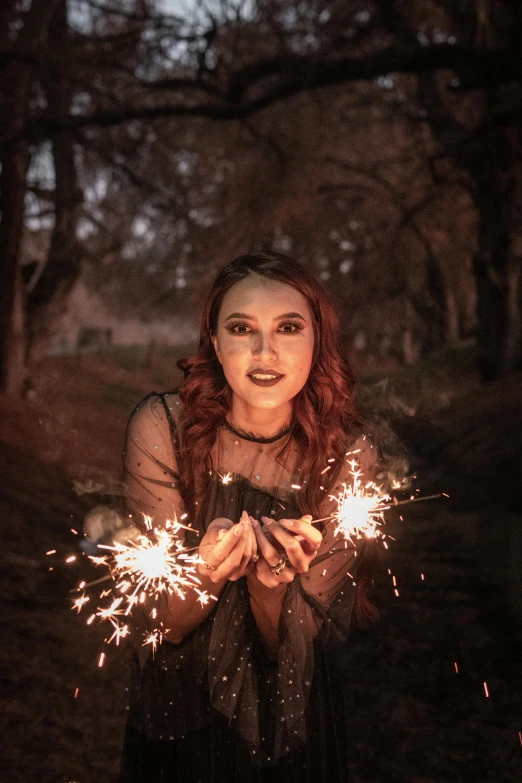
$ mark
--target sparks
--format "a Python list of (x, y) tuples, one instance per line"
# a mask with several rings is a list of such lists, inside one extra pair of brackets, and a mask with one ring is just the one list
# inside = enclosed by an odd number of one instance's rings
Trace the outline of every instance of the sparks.
[(168, 630), (162, 631), (157, 629), (147, 634), (146, 633), (142, 646), (150, 645), (152, 650), (153, 654), (155, 653), (158, 645), (162, 643), (164, 635), (168, 632)]
[(74, 600), (73, 602), (73, 606), (72, 608), (77, 610), (78, 614), (79, 614), (84, 604), (88, 602), (90, 600), (88, 596), (83, 595), (79, 598)]
[(383, 533), (380, 529), (384, 519), (384, 512), (389, 506), (390, 496), (386, 494), (373, 482), (362, 483), (361, 477), (363, 473), (355, 468), (355, 461), (350, 461), (351, 466), (352, 484), (342, 483), (342, 491), (336, 496), (331, 494), (329, 498), (337, 503), (337, 511), (330, 517), (336, 524), (335, 534), (341, 534), (347, 539), (353, 542), (353, 539), (362, 537), (371, 538), (382, 537)]
[[(199, 589), (201, 583), (195, 568), (200, 560), (196, 547), (184, 548), (176, 534), (180, 528), (190, 529), (175, 519), (169, 521), (167, 528), (159, 530), (153, 527), (152, 517), (144, 516), (145, 533), (136, 540), (115, 543), (111, 545), (99, 545), (108, 553), (102, 556), (90, 556), (91, 561), (108, 569), (108, 574), (87, 584), (83, 580), (74, 592), (79, 592), (101, 582), (111, 583), (99, 593), (100, 604), (87, 620), (88, 626), (96, 619), (110, 623), (113, 632), (105, 642), (117, 644), (131, 633), (129, 624), (124, 621), (136, 606), (143, 605), (148, 609), (149, 616), (156, 620), (158, 613), (156, 606), (148, 608), (148, 602), (158, 600), (159, 596), (173, 594), (184, 600), (187, 588), (197, 593), (199, 603), (204, 606), (217, 597)], [(165, 630), (156, 629), (148, 635), (144, 643), (150, 645), (154, 651), (165, 635)], [(90, 599), (83, 591), (73, 602), (73, 608), (79, 612)], [(103, 666), (103, 654), (98, 665)]]

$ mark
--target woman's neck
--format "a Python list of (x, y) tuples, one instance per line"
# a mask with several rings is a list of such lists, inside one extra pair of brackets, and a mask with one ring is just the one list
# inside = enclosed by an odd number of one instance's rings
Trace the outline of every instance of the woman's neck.
[(291, 404), (275, 409), (262, 409), (246, 407), (239, 402), (233, 400), (232, 407), (226, 418), (231, 426), (235, 429), (251, 433), (257, 437), (268, 438), (274, 437), (280, 432), (290, 426), (292, 413)]

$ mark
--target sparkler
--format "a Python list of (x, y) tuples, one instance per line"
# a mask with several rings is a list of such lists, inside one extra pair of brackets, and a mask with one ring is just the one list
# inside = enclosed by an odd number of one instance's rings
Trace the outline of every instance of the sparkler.
[[(373, 481), (363, 481), (363, 471), (356, 468), (356, 460), (350, 460), (352, 483), (345, 482), (341, 484), (342, 490), (336, 495), (329, 495), (329, 498), (337, 503), (337, 509), (332, 515), (320, 519), (312, 520), (312, 523), (333, 521), (336, 525), (335, 534), (342, 535), (345, 539), (354, 543), (354, 539), (363, 538), (376, 539), (385, 537), (382, 527), (384, 523), (384, 513), (393, 506), (408, 504), (438, 498), (442, 495), (448, 497), (445, 492), (428, 496), (411, 496), (406, 500), (399, 501), (393, 498)], [(393, 489), (397, 489), (401, 486), (401, 482), (394, 482)], [(387, 548), (386, 540), (382, 544)]]
[(338, 495), (329, 495), (329, 498), (337, 503), (337, 509), (331, 516), (316, 520), (312, 522), (331, 521), (336, 523), (335, 534), (340, 534), (352, 543), (354, 538), (375, 538), (384, 536), (381, 527), (384, 521), (384, 512), (390, 507), (391, 497), (372, 481), (363, 482), (362, 471), (356, 469), (356, 461), (350, 461), (352, 482), (350, 483), (342, 482), (342, 489)]
[[(105, 606), (101, 606), (86, 620), (89, 625), (97, 618), (108, 621), (114, 631), (107, 642), (117, 644), (130, 633), (129, 625), (123, 621), (138, 603), (146, 608), (151, 601), (157, 601), (161, 595), (174, 594), (184, 601), (187, 588), (195, 591), (202, 606), (208, 604), (210, 599), (217, 600), (214, 596), (198, 588), (201, 582), (197, 575), (196, 567), (200, 560), (197, 547), (185, 548), (177, 538), (177, 534), (180, 529), (192, 530), (178, 521), (167, 521), (165, 529), (153, 528), (151, 517), (144, 516), (146, 532), (126, 541), (118, 541), (110, 545), (99, 545), (100, 549), (106, 550), (108, 554), (100, 556), (91, 555), (89, 559), (97, 565), (107, 567), (109, 574), (88, 584), (82, 581), (76, 591), (82, 591), (81, 596), (73, 600), (73, 608), (79, 612), (90, 599), (85, 593), (86, 589), (102, 582), (112, 582), (111, 586), (100, 593), (99, 598), (110, 600)], [(144, 646), (149, 644), (154, 652), (168, 630), (162, 627), (145, 634)], [(153, 606), (149, 616), (156, 620), (157, 609)]]

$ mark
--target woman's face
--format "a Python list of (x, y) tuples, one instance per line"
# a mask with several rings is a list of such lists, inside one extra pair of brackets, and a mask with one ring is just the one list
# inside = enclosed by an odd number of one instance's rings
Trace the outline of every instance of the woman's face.
[[(252, 274), (232, 287), (224, 297), (218, 319), (217, 334), (211, 338), (227, 381), (245, 413), (250, 409), (291, 409), (290, 402), (305, 385), (310, 371), (314, 347), (314, 336), (311, 312), (306, 298), (290, 285)], [(271, 385), (257, 385), (253, 374), (275, 375), (283, 377)]]

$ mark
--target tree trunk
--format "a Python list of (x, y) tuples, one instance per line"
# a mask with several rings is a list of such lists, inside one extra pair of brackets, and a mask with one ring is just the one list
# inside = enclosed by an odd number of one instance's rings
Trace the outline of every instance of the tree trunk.
[(2, 260), (0, 284), (0, 379), (2, 391), (13, 396), (20, 395), (25, 369), (25, 350), (20, 351), (20, 346), (25, 346), (23, 310), (25, 305), (19, 265), (19, 259), (24, 223), (24, 202), (27, 171), (30, 157), (26, 143), (14, 141), (2, 145), (2, 168), (0, 178), (0, 203), (2, 218), (0, 229), (0, 256)]
[[(0, 150), (2, 169), (0, 176), (0, 205), (2, 217), (0, 228), (0, 254), (1, 264), (0, 299), (0, 388), (12, 395), (20, 394), (25, 368), (22, 367), (25, 341), (23, 313), (24, 309), (23, 294), (19, 272), (19, 262), (24, 226), (24, 214), (27, 170), (30, 162), (29, 146), (23, 135), (26, 119), (30, 112), (31, 87), (35, 78), (35, 66), (31, 63), (21, 63), (15, 60), (5, 67), (4, 75), (11, 88), (9, 93), (10, 99), (4, 106), (6, 116), (2, 118), (2, 142)], [(65, 0), (34, 0), (25, 16), (19, 39), (21, 44), (44, 40), (58, 3), (65, 5)], [(17, 4), (10, 2), (2, 6), (0, 38), (6, 38)]]
[[(28, 350), (31, 358), (36, 358), (47, 350), (53, 327), (63, 310), (67, 296), (79, 276), (81, 249), (77, 237), (77, 224), (82, 202), (82, 193), (79, 187), (76, 166), (74, 142), (70, 134), (58, 133), (52, 138), (52, 151), (55, 173), (55, 220), (47, 262), (41, 275), (28, 300), (28, 321), (29, 331)], [(70, 85), (51, 69), (44, 83), (51, 113), (58, 118), (68, 117), (72, 93)], [(69, 37), (66, 3), (61, 1), (49, 30), (49, 38), (56, 52), (68, 46)]]
[(482, 147), (481, 170), (477, 178), (480, 225), (479, 250), (474, 260), (474, 269), (477, 282), (478, 314), (477, 346), (479, 368), (485, 381), (522, 369), (522, 292), (521, 288), (522, 258), (522, 168), (518, 159), (522, 133), (517, 129), (501, 129), (491, 134), (487, 148)]
[[(475, 200), (479, 215), (479, 248), (474, 259), (473, 267), (477, 291), (477, 364), (483, 379), (487, 381), (522, 368), (521, 292), (520, 287), (522, 252), (519, 240), (522, 222), (522, 166), (520, 162), (522, 147), (522, 131), (516, 127), (500, 127), (470, 136), (468, 131), (450, 113), (440, 97), (434, 77), (428, 74), (419, 79), (419, 95), (422, 105), (428, 112), (430, 127), (435, 139), (444, 147), (460, 136), (467, 138), (463, 143), (450, 146), (452, 157), (456, 164), (467, 171), (473, 184)], [(494, 106), (494, 96), (486, 95), (486, 104)]]

